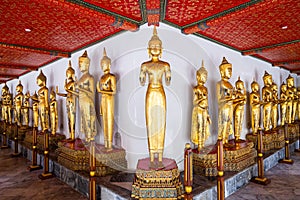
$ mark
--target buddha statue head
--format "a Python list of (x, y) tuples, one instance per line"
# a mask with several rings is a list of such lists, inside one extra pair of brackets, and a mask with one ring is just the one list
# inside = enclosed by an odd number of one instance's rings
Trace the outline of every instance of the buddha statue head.
[(16, 91), (19, 93), (21, 93), (23, 90), (23, 85), (22, 85), (20, 80), (19, 79), (19, 83), (16, 87)]
[(36, 90), (32, 97), (32, 101), (35, 102), (39, 102), (37, 101), (38, 97), (38, 94), (37, 96)]
[(40, 73), (37, 78), (37, 82), (38, 86), (40, 86), (41, 87), (46, 85), (46, 81), (47, 79), (45, 75), (43, 73), (41, 69)]
[(254, 80), (251, 84), (251, 88), (253, 92), (258, 92), (259, 90), (259, 84)]
[(71, 64), (71, 60), (69, 60), (69, 65), (66, 71), (66, 77), (69, 78), (74, 78), (75, 74), (75, 70), (73, 69)]
[(83, 55), (79, 57), (79, 67), (81, 72), (88, 72), (90, 63), (90, 60), (88, 56), (87, 51), (86, 51), (82, 54)]
[(199, 83), (204, 84), (207, 80), (207, 75), (208, 73), (204, 66), (204, 63), (202, 59), (202, 65), (197, 71), (197, 75), (196, 73), (198, 83), (201, 84)]
[(6, 86), (6, 82), (5, 84), (2, 88), (2, 94), (3, 96), (8, 94), (9, 93), (9, 89), (7, 85)]
[(264, 84), (267, 86), (271, 86), (272, 82), (272, 75), (270, 75), (266, 70), (265, 73), (263, 77)]
[(228, 62), (224, 56), (222, 62), (219, 67), (219, 68), (221, 76), (222, 79), (226, 79), (227, 80), (231, 78), (232, 74), (232, 64), (228, 63)]
[(235, 83), (235, 86), (237, 90), (243, 90), (244, 88), (244, 83), (240, 78), (239, 76), (238, 79)]
[(153, 35), (148, 43), (148, 52), (149, 56), (154, 57), (160, 57), (162, 53), (162, 42), (159, 38), (157, 34), (156, 26), (154, 26), (153, 33)]
[(283, 82), (281, 85), (280, 89), (281, 91), (281, 93), (286, 93), (287, 89), (287, 85)]
[(278, 92), (278, 88), (276, 83), (274, 82), (272, 82), (272, 88), (273, 92)]
[(287, 88), (288, 86), (289, 88), (294, 86), (294, 79), (290, 74), (286, 80), (287, 84)]
[(103, 56), (100, 63), (101, 65), (101, 67), (104, 73), (109, 73), (110, 71), (111, 63), (111, 59), (107, 56), (105, 47), (103, 51)]
[(30, 94), (29, 91), (27, 91), (24, 96), (24, 99), (29, 99), (30, 98)]

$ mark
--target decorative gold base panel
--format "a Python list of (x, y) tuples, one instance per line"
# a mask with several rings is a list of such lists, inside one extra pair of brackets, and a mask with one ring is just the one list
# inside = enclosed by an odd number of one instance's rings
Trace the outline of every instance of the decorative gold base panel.
[(151, 169), (149, 167), (150, 161), (149, 157), (144, 159), (140, 159), (138, 162), (134, 180), (132, 187), (132, 192), (131, 197), (137, 199), (180, 199), (182, 198), (184, 193), (182, 184), (180, 180), (180, 173), (176, 163), (174, 159), (163, 158), (163, 168)]
[[(49, 136), (49, 150), (53, 150), (57, 149), (58, 145), (59, 142), (65, 139), (65, 135), (61, 134), (58, 134), (58, 133), (54, 136), (53, 136), (49, 133), (48, 132)], [(43, 133), (40, 131), (38, 131), (37, 136), (37, 148), (39, 151), (43, 151), (44, 149), (44, 133)], [(28, 131), (27, 130), (24, 141), (28, 146), (32, 146), (33, 138), (33, 136), (32, 129)]]
[[(283, 147), (284, 147), (285, 142), (284, 131), (284, 127), (278, 127), (274, 130), (267, 131), (263, 131), (263, 151), (268, 151), (274, 149), (279, 149)], [(253, 142), (256, 147), (257, 143), (257, 135), (252, 135), (254, 134), (250, 133), (246, 135), (246, 139), (249, 141)]]
[[(59, 143), (59, 148), (55, 149), (58, 156), (58, 162), (68, 168), (74, 171), (80, 171), (80, 170), (89, 172), (89, 155), (88, 146), (86, 147), (82, 140), (77, 138), (75, 141), (70, 141), (66, 140)], [(106, 151), (103, 145), (96, 144), (96, 176), (104, 176), (116, 173), (116, 172), (126, 170), (127, 168), (126, 153), (124, 149), (114, 149), (110, 151)]]
[[(224, 171), (240, 171), (249, 166), (255, 163), (255, 159), (257, 155), (257, 151), (254, 148), (254, 144), (251, 142), (247, 142), (242, 140), (237, 143), (234, 142), (234, 140), (230, 140), (228, 145), (224, 147)], [(200, 152), (196, 149), (193, 150), (193, 161), (194, 173), (203, 175), (208, 176), (217, 176), (217, 167), (216, 158), (217, 148), (215, 144), (214, 146), (210, 146), (203, 148)]]

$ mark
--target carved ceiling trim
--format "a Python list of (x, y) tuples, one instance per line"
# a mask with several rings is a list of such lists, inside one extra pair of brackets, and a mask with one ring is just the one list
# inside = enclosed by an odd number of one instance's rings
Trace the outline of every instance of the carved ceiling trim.
[(6, 65), (0, 64), (0, 70), (1, 68), (8, 69), (17, 69), (31, 71), (35, 71), (37, 70), (36, 67), (32, 67), (17, 65)]
[(62, 57), (67, 57), (65, 58), (71, 57), (71, 53), (70, 52), (66, 52), (55, 50), (51, 50), (39, 48), (27, 46), (24, 46), (15, 44), (11, 44), (0, 42), (0, 47), (2, 47), (12, 49), (24, 51), (27, 51), (41, 54), (45, 54), (53, 56)]
[(241, 51), (242, 55), (246, 56), (247, 55), (253, 55), (258, 54), (262, 52), (266, 52), (271, 51), (280, 47), (281, 47), (293, 44), (300, 43), (300, 40), (295, 40), (291, 41), (282, 43), (274, 44), (275, 45), (266, 46), (258, 48), (246, 50)]

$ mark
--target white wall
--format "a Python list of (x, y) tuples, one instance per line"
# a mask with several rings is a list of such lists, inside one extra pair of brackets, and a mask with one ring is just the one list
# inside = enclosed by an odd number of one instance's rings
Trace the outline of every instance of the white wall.
[[(206, 143), (207, 145), (214, 144), (217, 138), (217, 103), (215, 91), (216, 82), (220, 80), (219, 67), (224, 55), (233, 66), (233, 78), (230, 80), (233, 86), (239, 75), (244, 82), (247, 90), (251, 93), (250, 84), (254, 78), (263, 87), (262, 77), (266, 69), (272, 75), (275, 82), (279, 85), (284, 81), (289, 74), (288, 71), (274, 67), (267, 63), (248, 56), (242, 56), (240, 53), (192, 35), (184, 35), (178, 30), (161, 23), (158, 29), (158, 34), (163, 43), (163, 51), (162, 60), (169, 62), (171, 66), (172, 75), (171, 86), (165, 86), (167, 101), (167, 125), (164, 156), (176, 159), (179, 164), (179, 168), (183, 170), (183, 150), (186, 142), (189, 142), (191, 120), (192, 102), (192, 88), (196, 83), (195, 73), (200, 66), (203, 59), (208, 72), (208, 80), (207, 85), (209, 93), (209, 110), (212, 120), (211, 131), (211, 135)], [(140, 66), (142, 62), (149, 60), (147, 52), (147, 46), (152, 34), (153, 28), (143, 24), (138, 32), (126, 32), (95, 45), (86, 49), (91, 60), (90, 72), (97, 82), (103, 73), (99, 64), (102, 57), (103, 47), (106, 47), (107, 55), (112, 59), (112, 73), (116, 74), (118, 81), (116, 100), (115, 121), (115, 131), (120, 133), (122, 140), (122, 146), (127, 152), (127, 160), (129, 165), (129, 169), (135, 169), (136, 165), (138, 159), (148, 156), (146, 127), (145, 126), (144, 107), (145, 95), (147, 86), (142, 87), (139, 83), (139, 76)], [(78, 67), (78, 57), (82, 55), (83, 51), (74, 53), (70, 59), (63, 58), (56, 62), (41, 68), (47, 77), (47, 84), (48, 88), (58, 86), (60, 91), (63, 92), (65, 76), (65, 71), (68, 65), (68, 60), (71, 60), (77, 76), (80, 77), (80, 73)], [(65, 134), (68, 138), (67, 118), (64, 98), (57, 97), (59, 110), (59, 132)], [(24, 86), (24, 94), (28, 89), (32, 95), (37, 88), (36, 79), (40, 71), (32, 72), (20, 78)], [(244, 121), (242, 139), (249, 132), (250, 127), (249, 106), (247, 106)], [(100, 122), (97, 122), (98, 130), (97, 143), (103, 143), (103, 133), (101, 129)], [(9, 88), (15, 95), (15, 88), (18, 83), (16, 79), (7, 83)], [(96, 102), (97, 115), (99, 113), (99, 102), (100, 98), (97, 93)], [(83, 135), (78, 133), (79, 129), (77, 123), (76, 136), (83, 138)], [(300, 83), (299, 77), (296, 82)], [(292, 76), (297, 77), (293, 73)]]

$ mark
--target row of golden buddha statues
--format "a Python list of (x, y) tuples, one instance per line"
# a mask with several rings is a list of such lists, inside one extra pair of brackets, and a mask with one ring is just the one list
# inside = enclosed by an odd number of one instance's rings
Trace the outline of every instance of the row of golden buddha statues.
[[(68, 141), (75, 141), (76, 103), (78, 98), (80, 122), (80, 133), (84, 133), (86, 142), (94, 141), (96, 134), (95, 94), (97, 90), (101, 95), (100, 113), (103, 120), (104, 146), (107, 152), (113, 151), (114, 105), (114, 97), (116, 93), (116, 76), (110, 72), (111, 61), (104, 50), (100, 65), (104, 73), (96, 85), (94, 78), (89, 72), (90, 60), (86, 51), (79, 58), (79, 68), (82, 74), (78, 81), (75, 76), (75, 72), (70, 63), (66, 71), (66, 78), (64, 86), (66, 93), (60, 93), (57, 88), (50, 91), (50, 102), (48, 98), (49, 91), (46, 85), (46, 77), (41, 70), (37, 78), (38, 92), (31, 95), (28, 91), (24, 96), (21, 81), (16, 87), (17, 95), (13, 98), (6, 83), (2, 89), (2, 115), (2, 120), (9, 124), (12, 124), (12, 109), (14, 113), (14, 119), (18, 126), (24, 125), (29, 127), (29, 108), (33, 111), (33, 127), (41, 126), (42, 132), (50, 129), (52, 136), (56, 134), (58, 118), (56, 94), (66, 98), (69, 133), (70, 137)], [(157, 34), (156, 28), (154, 28), (153, 35), (148, 44), (148, 53), (151, 59), (141, 64), (140, 72), (140, 84), (144, 86), (148, 77), (148, 86), (145, 101), (145, 114), (148, 140), (149, 164), (145, 167), (142, 162), (137, 165), (137, 171), (133, 187), (133, 197), (138, 198), (143, 187), (148, 192), (154, 190), (161, 190), (148, 185), (164, 184), (163, 180), (159, 183), (147, 178), (149, 174), (153, 175), (151, 170), (163, 169), (167, 161), (163, 157), (166, 123), (166, 98), (163, 83), (163, 76), (165, 80), (165, 84), (169, 86), (171, 79), (171, 72), (169, 63), (160, 60), (162, 52), (162, 43)], [(261, 107), (264, 132), (278, 127), (278, 105), (280, 105), (281, 117), (281, 125), (294, 122), (297, 114), (300, 120), (300, 92), (295, 88), (293, 77), (289, 76), (281, 86), (280, 96), (278, 96), (278, 88), (272, 79), (272, 75), (265, 72), (263, 77), (264, 85), (262, 89), (262, 98), (260, 98), (259, 85), (255, 80), (251, 84), (252, 91), (250, 95), (251, 121), (252, 132), (255, 136), (260, 128)], [(218, 139), (223, 141), (224, 145), (229, 145), (229, 136), (234, 135), (235, 143), (243, 142), (241, 135), (243, 121), (247, 97), (244, 83), (239, 77), (234, 86), (229, 81), (232, 75), (232, 65), (224, 57), (219, 67), (221, 79), (217, 84), (218, 114)], [(209, 113), (208, 91), (205, 85), (208, 75), (203, 62), (201, 68), (196, 72), (197, 84), (193, 89), (193, 104), (191, 128), (191, 140), (197, 147), (198, 152), (200, 152), (210, 134), (210, 127), (211, 121)], [(176, 174), (177, 178), (172, 178), (176, 194), (182, 193), (179, 178), (179, 173), (176, 163), (171, 169), (161, 172), (160, 176), (169, 176), (168, 173)], [(28, 99), (33, 99), (31, 107)]]

